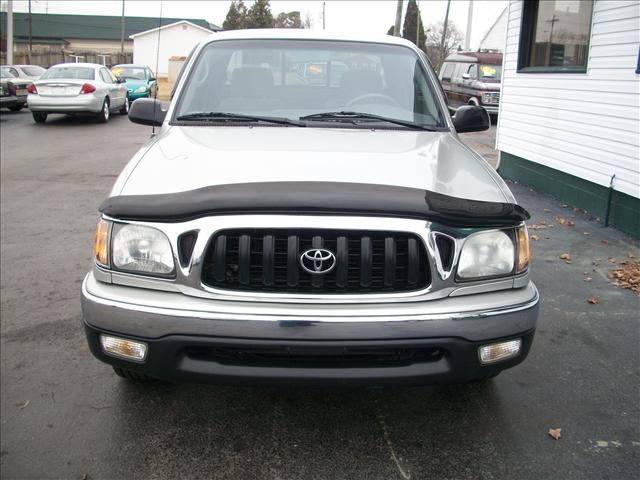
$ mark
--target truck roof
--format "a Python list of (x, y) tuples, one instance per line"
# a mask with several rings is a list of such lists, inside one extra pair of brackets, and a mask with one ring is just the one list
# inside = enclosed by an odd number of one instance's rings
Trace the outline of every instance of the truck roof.
[(493, 65), (502, 65), (503, 57), (502, 53), (492, 52), (456, 52), (445, 59), (446, 62), (474, 62)]

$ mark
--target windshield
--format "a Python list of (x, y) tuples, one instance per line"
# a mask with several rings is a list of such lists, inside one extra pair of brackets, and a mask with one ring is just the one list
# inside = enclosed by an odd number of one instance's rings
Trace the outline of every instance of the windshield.
[(17, 77), (13, 74), (11, 72), (8, 68), (4, 67), (0, 68), (0, 77), (5, 78), (15, 78)]
[(117, 66), (112, 68), (112, 72), (115, 76), (127, 79), (145, 80), (145, 71), (143, 68), (129, 67), (123, 67)]
[(94, 69), (87, 67), (60, 66), (58, 67), (52, 67), (41, 76), (41, 79), (67, 79), (90, 80), (94, 80)]
[(294, 120), (314, 114), (345, 111), (358, 112), (418, 123), (425, 126), (446, 127), (433, 85), (414, 51), (402, 46), (339, 41), (261, 40), (214, 41), (203, 49), (190, 73), (179, 99), (175, 117), (183, 117), (200, 112), (219, 112), (287, 118)]
[(20, 68), (24, 71), (26, 75), (33, 76), (39, 76), (43, 74), (46, 70), (44, 68), (37, 66), (23, 66)]
[(480, 65), (479, 72), (480, 70), (479, 80), (501, 80), (502, 66), (500, 65)]

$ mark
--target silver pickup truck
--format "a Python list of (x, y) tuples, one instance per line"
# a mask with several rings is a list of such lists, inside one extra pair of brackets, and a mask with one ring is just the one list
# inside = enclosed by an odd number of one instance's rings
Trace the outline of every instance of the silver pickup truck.
[(464, 106), (451, 119), (438, 80), (426, 57), (411, 43), (397, 37), (348, 37), (297, 30), (249, 30), (218, 33), (199, 44), (187, 59), (168, 108), (154, 99), (137, 99), (129, 113), (130, 121), (159, 127), (159, 131), (127, 164), (102, 206), (93, 249), (94, 262), (81, 287), (84, 325), (91, 352), (126, 379), (258, 384), (364, 385), (463, 382), (487, 379), (525, 360), (532, 343), (538, 312), (539, 295), (529, 276), (529, 244), (525, 222), (529, 217), (494, 170), (458, 138), (458, 133), (489, 129), (489, 116), (481, 106)]

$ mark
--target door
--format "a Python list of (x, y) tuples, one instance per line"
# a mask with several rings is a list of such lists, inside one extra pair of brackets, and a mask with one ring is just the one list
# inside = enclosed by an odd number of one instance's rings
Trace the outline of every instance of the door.
[(105, 85), (109, 92), (109, 96), (111, 100), (111, 108), (113, 109), (122, 107), (126, 99), (127, 90), (124, 83), (118, 83), (117, 79), (107, 68), (100, 68), (100, 75)]

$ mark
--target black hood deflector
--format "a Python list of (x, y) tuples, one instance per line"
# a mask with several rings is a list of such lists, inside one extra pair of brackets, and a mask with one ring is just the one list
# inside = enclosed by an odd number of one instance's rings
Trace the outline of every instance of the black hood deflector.
[(530, 218), (528, 212), (517, 204), (468, 200), (414, 188), (384, 185), (332, 182), (268, 182), (219, 185), (176, 193), (145, 195), (124, 195), (107, 198), (98, 209), (109, 217), (125, 220), (164, 222), (178, 222), (211, 215), (253, 214), (344, 215), (395, 217), (425, 220), (457, 227), (494, 227), (515, 226)]

